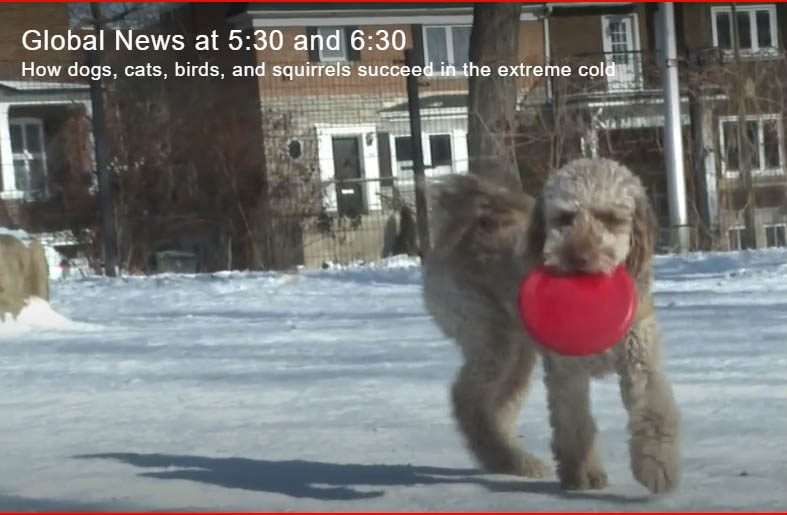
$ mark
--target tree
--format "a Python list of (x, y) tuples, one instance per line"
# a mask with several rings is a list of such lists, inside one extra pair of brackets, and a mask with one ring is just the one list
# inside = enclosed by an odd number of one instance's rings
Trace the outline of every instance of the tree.
[(500, 66), (518, 64), (519, 32), (521, 3), (475, 4), (470, 42), (469, 59), (477, 66), (489, 66), (493, 72), (487, 77), (474, 75), (469, 78), (468, 148), (470, 172), (485, 176), (510, 187), (521, 187), (513, 140), (511, 134), (515, 127), (517, 95), (516, 77), (501, 76), (496, 72)]
[[(101, 237), (103, 245), (103, 259), (104, 271), (107, 276), (114, 277), (117, 273), (117, 231), (115, 215), (115, 205), (112, 192), (112, 182), (109, 167), (108, 139), (105, 106), (105, 92), (103, 80), (99, 78), (90, 80), (93, 133), (95, 145), (95, 157), (99, 187), (99, 202), (101, 218)], [(107, 13), (100, 2), (92, 2), (87, 6), (72, 3), (69, 7), (69, 16), (77, 28), (91, 28), (96, 35), (106, 29), (122, 25), (133, 26), (143, 24), (152, 19), (154, 10), (147, 4), (136, 5), (123, 3), (110, 4)], [(88, 51), (88, 63), (93, 67), (100, 67), (102, 58), (99, 50)]]
[[(741, 243), (743, 248), (750, 249), (756, 248), (756, 204), (752, 174), (752, 142), (746, 127), (746, 108), (747, 84), (751, 81), (746, 74), (738, 73), (735, 82), (736, 87), (737, 115), (737, 146), (740, 153), (739, 157), (740, 167), (739, 171), (746, 197), (745, 205), (743, 210), (744, 214), (745, 227)], [(741, 66), (740, 45), (739, 24), (735, 21), (732, 25), (732, 43), (735, 67), (740, 70)], [(736, 6), (734, 2), (731, 7), (731, 20), (738, 20)]]

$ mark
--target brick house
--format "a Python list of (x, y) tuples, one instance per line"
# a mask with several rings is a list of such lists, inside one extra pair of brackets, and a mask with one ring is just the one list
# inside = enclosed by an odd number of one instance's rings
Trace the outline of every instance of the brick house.
[(88, 202), (92, 166), (90, 129), (88, 119), (90, 109), (89, 92), (86, 84), (74, 81), (55, 81), (45, 78), (34, 79), (22, 77), (21, 62), (34, 61), (39, 65), (69, 65), (78, 57), (68, 52), (27, 51), (22, 44), (22, 33), (29, 28), (62, 32), (69, 27), (67, 4), (44, 4), (6, 3), (0, 11), (0, 226), (23, 229), (40, 239), (47, 247), (49, 266), (55, 266), (60, 259), (57, 251), (73, 256), (77, 243), (71, 230), (81, 230), (84, 220), (79, 220), (73, 209), (73, 202)]
[[(663, 227), (669, 227), (665, 165), (661, 142), (663, 126), (661, 72), (657, 57), (661, 45), (656, 4), (614, 3), (593, 4), (524, 4), (520, 20), (520, 61), (530, 64), (556, 63), (614, 65), (615, 75), (601, 78), (573, 78), (561, 87), (556, 80), (529, 78), (520, 80), (520, 105), (545, 110), (559, 102), (569, 103), (578, 114), (559, 161), (520, 167), (524, 175), (548, 170), (577, 155), (614, 157), (627, 163), (645, 180)], [(407, 105), (402, 78), (321, 77), (289, 81), (269, 75), (254, 80), (264, 127), (268, 118), (287, 117), (287, 131), (263, 127), (268, 179), (273, 182), (276, 173), (292, 176), (292, 168), (309, 169), (326, 186), (316, 204), (329, 216), (345, 214), (362, 222), (384, 210), (385, 199), (392, 196), (391, 185), (406, 186), (411, 170)], [(720, 248), (740, 248), (742, 192), (736, 161), (737, 102), (726, 86), (730, 81), (731, 4), (700, 5), (676, 4), (677, 43), (680, 62), (687, 183), (696, 246), (710, 239)], [(282, 51), (249, 49), (251, 64), (322, 64), (326, 66), (402, 63), (402, 50), (352, 49), (351, 35), (360, 29), (364, 35), (383, 29), (389, 34), (401, 30), (407, 47), (422, 46), (424, 63), (442, 61), (458, 65), (466, 59), (473, 10), (466, 4), (301, 4), (237, 4), (225, 15), (229, 29), (281, 31)], [(745, 118), (755, 144), (752, 166), (755, 187), (758, 247), (783, 246), (787, 221), (783, 91), (762, 79), (755, 86), (758, 103), (747, 102)], [(446, 76), (420, 81), (424, 157), (427, 176), (466, 172), (467, 80)], [(784, 56), (785, 7), (768, 3), (739, 7), (742, 68), (757, 77), (778, 72)], [(292, 41), (299, 35), (337, 35), (343, 44), (337, 49), (320, 51), (292, 50)], [(356, 237), (349, 255), (336, 248), (337, 259), (370, 258), (380, 251), (380, 235), (359, 231), (370, 243)], [(285, 224), (282, 232), (301, 231), (304, 252), (293, 258), (315, 265), (318, 256), (309, 257), (309, 249), (330, 240), (317, 230)], [(191, 5), (192, 19), (200, 19), (198, 6)]]

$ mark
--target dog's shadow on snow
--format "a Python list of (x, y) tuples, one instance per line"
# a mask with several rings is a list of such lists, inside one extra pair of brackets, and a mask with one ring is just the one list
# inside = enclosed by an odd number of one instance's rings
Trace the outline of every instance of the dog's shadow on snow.
[(445, 468), (428, 466), (341, 464), (298, 460), (276, 461), (240, 458), (216, 458), (180, 455), (124, 453), (105, 453), (73, 456), (80, 459), (112, 459), (141, 468), (166, 469), (141, 473), (140, 476), (152, 478), (188, 480), (231, 488), (282, 494), (297, 498), (308, 498), (324, 500), (361, 500), (383, 496), (385, 491), (380, 489), (360, 490), (356, 487), (406, 486), (440, 484), (475, 484), (496, 492), (536, 493), (583, 500), (600, 500), (625, 503), (642, 502), (643, 498), (629, 498), (608, 494), (565, 493), (555, 481), (539, 480), (499, 480), (486, 477), (483, 471), (475, 469)]

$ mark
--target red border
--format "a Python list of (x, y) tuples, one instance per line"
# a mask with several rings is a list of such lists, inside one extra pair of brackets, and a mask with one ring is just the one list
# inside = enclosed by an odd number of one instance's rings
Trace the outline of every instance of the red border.
[[(267, 0), (273, 3), (385, 3), (424, 3), (424, 0), (366, 0), (362, 2), (355, 0), (314, 0), (310, 1), (300, 0)], [(465, 3), (469, 4), (480, 3), (513, 3), (514, 0), (427, 0), (431, 3)], [(610, 0), (606, 1), (594, 0), (587, 2), (580, 0), (568, 0), (560, 3), (606, 3), (655, 3), (644, 0)], [(150, 3), (236, 3), (231, 0), (221, 0), (217, 1), (205, 0), (200, 0), (168, 2), (165, 0), (155, 0)], [(27, 3), (87, 3), (92, 0), (73, 0), (69, 2), (62, 0), (53, 2), (48, 0), (21, 0), (21, 2)], [(670, 0), (665, 3), (688, 3), (727, 4), (730, 2), (697, 0), (684, 0), (680, 1)], [(742, 0), (737, 3), (783, 3), (787, 0), (778, 0), (767, 2), (764, 0)], [(146, 0), (130, 0), (126, 3), (140, 3)], [(542, 4), (546, 2), (520, 2), (526, 4)], [(4, 3), (11, 3), (10, 0), (0, 0), (0, 6)], [(113, 3), (111, 2), (99, 2), (102, 3)], [(268, 3), (264, 1), (259, 3)]]

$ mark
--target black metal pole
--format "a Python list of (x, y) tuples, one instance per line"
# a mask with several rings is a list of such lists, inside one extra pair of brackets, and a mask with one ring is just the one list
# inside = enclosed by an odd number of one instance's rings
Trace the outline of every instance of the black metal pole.
[[(430, 249), (430, 241), (426, 194), (426, 185), (423, 158), (422, 137), (418, 84), (418, 78), (410, 74), (407, 78), (407, 90), (413, 164), (413, 170), (415, 186), (416, 210), (420, 248), (422, 257), (426, 256)], [(419, 62), (420, 49), (415, 48), (405, 51), (405, 62), (407, 66), (413, 66)]]
[[(105, 275), (115, 278), (117, 271), (117, 250), (114, 205), (112, 195), (112, 186), (109, 174), (106, 125), (102, 83), (101, 79), (90, 80), (90, 92), (92, 108), (92, 120), (95, 150), (95, 157), (98, 176), (104, 262)], [(103, 15), (99, 3), (93, 2), (91, 6), (91, 12), (95, 33), (103, 29)], [(91, 67), (97, 67), (101, 64), (99, 50), (89, 52), (88, 57)]]

